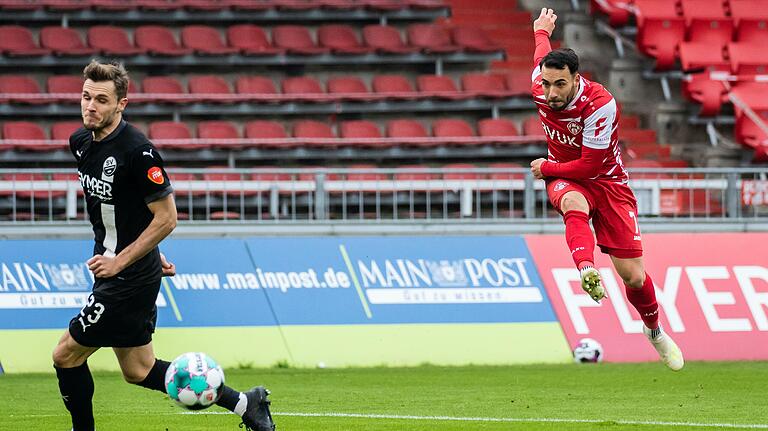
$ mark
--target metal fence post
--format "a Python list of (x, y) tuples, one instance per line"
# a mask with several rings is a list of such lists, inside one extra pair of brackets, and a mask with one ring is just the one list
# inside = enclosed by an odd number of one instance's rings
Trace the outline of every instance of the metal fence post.
[(525, 218), (532, 219), (536, 217), (535, 210), (535, 197), (534, 180), (532, 172), (529, 171), (525, 173), (524, 182), (525, 180), (524, 201), (524, 206)]
[(321, 220), (326, 220), (326, 196), (324, 188), (325, 174), (323, 173), (317, 173), (315, 176), (315, 215), (316, 219)]
[(739, 174), (735, 173), (727, 173), (727, 214), (729, 218), (735, 218), (740, 217), (740, 211), (741, 191), (738, 185)]

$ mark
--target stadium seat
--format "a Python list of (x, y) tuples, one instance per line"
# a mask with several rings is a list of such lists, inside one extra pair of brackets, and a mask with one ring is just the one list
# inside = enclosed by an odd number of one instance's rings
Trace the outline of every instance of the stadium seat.
[(474, 26), (460, 26), (452, 28), (451, 32), (451, 37), (454, 44), (461, 47), (468, 52), (494, 52), (499, 50), (502, 48), (492, 40), (482, 28)]
[(242, 54), (247, 55), (274, 55), (283, 52), (271, 44), (266, 33), (261, 27), (251, 24), (240, 24), (231, 26), (227, 28), (227, 38), (229, 46), (239, 49)]
[(134, 34), (136, 45), (140, 48), (144, 49), (152, 55), (165, 56), (181, 56), (193, 53), (192, 49), (182, 47), (177, 41), (175, 37), (169, 28), (162, 26), (154, 25), (138, 26)]
[(201, 100), (209, 102), (230, 103), (238, 99), (232, 93), (229, 83), (219, 76), (215, 75), (203, 75), (201, 76), (194, 76), (189, 78), (188, 83), (189, 92), (192, 96), (197, 95)]
[(285, 95), (298, 100), (315, 101), (319, 102), (327, 100), (327, 97), (324, 92), (320, 83), (313, 78), (306, 76), (300, 77), (290, 77), (286, 78), (281, 82), (282, 92)]
[(689, 74), (683, 81), (683, 93), (686, 98), (701, 104), (700, 116), (713, 116), (719, 114), (723, 102), (727, 100), (727, 90), (721, 81), (710, 80), (710, 73)]
[(485, 137), (495, 137), (518, 136), (519, 132), (515, 123), (508, 119), (502, 118), (487, 118), (479, 121), (478, 124), (478, 131), (480, 136)]
[(423, 124), (417, 120), (409, 119), (397, 119), (386, 122), (386, 136), (390, 138), (397, 138), (401, 145), (411, 145), (423, 147), (437, 146), (440, 142), (430, 139), (428, 134)]
[(87, 0), (91, 7), (92, 8), (98, 11), (122, 12), (126, 12), (131, 10), (136, 7), (131, 1), (127, 2), (123, 0)]
[(335, 148), (338, 144), (329, 142), (322, 142), (314, 141), (317, 139), (333, 139), (335, 136), (329, 124), (312, 120), (301, 120), (295, 122), (293, 126), (293, 137), (300, 139), (306, 139), (305, 144), (312, 146), (319, 146), (329, 148)]
[(620, 131), (619, 136), (620, 140), (629, 144), (657, 144), (657, 136), (655, 131), (651, 129), (628, 129)]
[[(762, 82), (736, 82), (731, 91), (731, 96), (736, 97), (741, 103), (745, 104), (755, 111), (768, 111), (768, 83)], [(742, 111), (738, 104), (734, 106), (737, 117), (742, 116)]]
[(423, 181), (436, 179), (440, 178), (438, 172), (429, 172), (429, 167), (424, 165), (402, 165), (397, 168), (411, 171), (409, 172), (395, 172), (393, 179), (397, 181)]
[(459, 51), (460, 47), (453, 44), (448, 30), (444, 27), (438, 24), (420, 23), (409, 25), (407, 29), (408, 40), (410, 45), (419, 48), (425, 52), (440, 53), (449, 53)]
[(736, 28), (736, 41), (741, 42), (765, 42), (768, 38), (768, 11), (763, 0), (730, 0), (729, 5), (731, 16), (735, 22)]
[(383, 25), (368, 25), (363, 28), (363, 37), (366, 44), (380, 53), (387, 54), (407, 54), (417, 52), (418, 48), (406, 45), (403, 40), (399, 30), (394, 27)]
[(372, 100), (371, 94), (362, 79), (356, 76), (343, 76), (337, 77), (329, 78), (326, 83), (328, 95), (333, 98), (339, 100)]
[(41, 46), (50, 50), (57, 55), (66, 56), (82, 56), (95, 54), (96, 50), (85, 45), (80, 35), (75, 29), (55, 26), (43, 27), (40, 33), (40, 38)]
[(175, 78), (168, 76), (158, 76), (156, 77), (146, 77), (143, 81), (144, 93), (143, 97), (153, 101), (171, 101), (175, 103), (191, 102), (197, 99), (188, 98), (185, 90), (180, 82)]
[[(207, 171), (202, 174), (203, 181), (212, 182), (223, 182), (223, 187), (219, 189), (210, 189), (208, 192), (215, 197), (220, 197), (225, 194), (228, 196), (239, 196), (242, 194), (254, 194), (258, 192), (243, 192), (240, 182), (249, 180), (249, 175), (233, 172), (221, 172), (221, 170), (228, 170), (228, 166), (221, 166), (215, 165), (204, 168)], [(238, 213), (223, 211), (217, 211), (219, 214), (216, 219), (235, 219), (240, 217)], [(207, 172), (209, 171), (220, 171), (218, 172)], [(211, 217), (213, 220), (213, 213)]]
[(405, 76), (391, 74), (393, 75), (377, 75), (373, 77), (372, 84), (373, 89), (376, 94), (391, 99), (403, 99), (407, 100), (419, 97), (419, 93), (414, 88), (410, 81)]
[[(762, 147), (768, 146), (768, 133), (756, 124), (752, 119), (745, 115), (737, 116), (734, 132), (737, 141), (743, 145), (753, 149), (758, 149)], [(762, 111), (757, 113), (764, 123), (768, 125), (768, 111)]]
[[(207, 145), (192, 144), (188, 141), (192, 139), (192, 135), (186, 123), (170, 121), (158, 121), (150, 123), (148, 133), (148, 138), (152, 140), (154, 144), (161, 148), (188, 150), (196, 150), (211, 147)], [(172, 142), (162, 142), (169, 140)]]
[(276, 47), (283, 49), (289, 54), (304, 55), (317, 55), (329, 52), (327, 48), (317, 46), (312, 38), (309, 29), (303, 26), (291, 25), (281, 25), (273, 28), (272, 33), (273, 42)]
[(477, 169), (476, 165), (469, 163), (451, 163), (443, 166), (442, 168), (448, 171), (442, 175), (444, 180), (476, 180), (485, 177), (485, 175), (477, 172), (451, 172), (451, 170), (470, 170)]
[(42, 104), (49, 103), (50, 99), (46, 96), (42, 94), (40, 87), (36, 81), (27, 75), (0, 75), (0, 103), (5, 103), (10, 102), (14, 103), (35, 104)]
[(239, 139), (240, 135), (235, 124), (229, 121), (211, 120), (205, 120), (197, 123), (197, 133), (198, 139), (213, 140), (211, 144), (214, 147), (226, 146), (228, 148), (238, 148), (242, 146), (242, 143), (226, 142), (229, 140)]
[(32, 33), (25, 27), (13, 25), (0, 26), (0, 53), (10, 56), (43, 56), (51, 53), (51, 50), (39, 47), (35, 41)]
[[(493, 172), (488, 174), (488, 178), (494, 180), (503, 180), (522, 179), (525, 177), (525, 173), (499, 172)], [(487, 165), (487, 168), (498, 169), (502, 169), (509, 170), (514, 169), (525, 168), (521, 164), (509, 162), (499, 162), (497, 163), (491, 163)]]
[(284, 126), (281, 122), (268, 120), (254, 120), (245, 123), (245, 138), (252, 139), (267, 140), (267, 141), (258, 143), (258, 147), (271, 148), (289, 148), (297, 146), (287, 141), (279, 141), (267, 142), (270, 140), (285, 140), (288, 136)]
[(688, 30), (687, 40), (693, 42), (712, 43), (710, 44), (723, 46), (732, 40), (733, 30), (733, 21), (728, 17), (726, 17), (722, 2), (694, 0), (681, 0), (681, 5), (684, 18), (686, 19)]
[(467, 73), (461, 77), (461, 81), (462, 87), (465, 93), (482, 97), (488, 97), (497, 98), (510, 96), (505, 87), (504, 78), (500, 75), (484, 73)]
[(726, 71), (730, 69), (730, 65), (723, 57), (723, 51), (719, 46), (704, 42), (681, 42), (679, 46), (680, 61), (683, 71), (690, 72), (705, 70), (722, 70)]
[(632, 2), (621, 0), (590, 0), (590, 10), (592, 14), (599, 12), (608, 16), (609, 25), (616, 27), (622, 27), (628, 24), (631, 14), (631, 10), (626, 6)]
[(464, 120), (456, 118), (450, 118), (448, 119), (441, 119), (435, 120), (432, 124), (432, 135), (436, 138), (442, 138), (444, 143), (450, 145), (471, 145), (476, 143), (469, 139), (461, 139), (455, 140), (450, 138), (471, 138), (476, 136), (474, 131), (470, 125)]
[(523, 134), (527, 136), (544, 136), (545, 134), (540, 118), (537, 116), (533, 116), (527, 118), (523, 123)]
[(443, 75), (421, 75), (417, 77), (417, 86), (422, 96), (427, 97), (434, 97), (446, 99), (466, 99), (473, 96), (459, 91), (454, 82), (450, 77)]
[(237, 78), (235, 86), (237, 95), (248, 95), (259, 101), (276, 101), (280, 100), (280, 96), (276, 87), (272, 79), (265, 76), (245, 76)]
[(675, 65), (676, 49), (679, 43), (684, 40), (686, 28), (684, 18), (678, 16), (674, 2), (667, 0), (635, 0), (638, 33), (636, 40), (639, 51), (656, 59), (655, 69), (660, 70), (669, 70)]
[(731, 68), (731, 72), (738, 75), (757, 74), (764, 74), (768, 73), (768, 52), (766, 52), (764, 45), (768, 38), (759, 43), (753, 42), (732, 43), (728, 45), (728, 51)]
[(507, 90), (511, 96), (529, 96), (532, 90), (531, 73), (530, 68), (526, 68), (523, 70), (513, 70), (506, 74), (505, 78)]
[(128, 56), (146, 53), (146, 50), (135, 46), (131, 43), (127, 34), (122, 28), (113, 26), (104, 25), (102, 26), (95, 26), (88, 29), (87, 36), (88, 44), (93, 48), (99, 51), (105, 55)]
[(317, 33), (319, 45), (324, 47), (330, 49), (332, 53), (345, 55), (348, 54), (354, 55), (367, 53), (371, 51), (371, 48), (363, 45), (358, 38), (356, 33), (353, 28), (347, 25), (331, 24), (320, 26)]
[(50, 97), (60, 103), (79, 103), (84, 81), (83, 76), (59, 75), (48, 76), (46, 87)]
[(352, 145), (362, 147), (382, 147), (391, 146), (391, 144), (380, 142), (375, 142), (355, 141), (355, 139), (363, 138), (364, 139), (379, 139), (383, 137), (377, 124), (371, 121), (365, 120), (352, 120), (350, 121), (341, 121), (339, 128), (339, 136), (349, 142), (345, 145)]
[(83, 126), (83, 121), (64, 121), (62, 122), (57, 122), (52, 124), (50, 129), (51, 139), (54, 140), (68, 140), (71, 135), (77, 130)]
[[(14, 143), (14, 148), (18, 150), (27, 151), (47, 151), (52, 148), (51, 143), (48, 139), (45, 132), (39, 124), (26, 121), (8, 121), (3, 124), (2, 133), (5, 140), (18, 140), (23, 141)], [(22, 142), (24, 141), (36, 141), (34, 142)]]
[(182, 28), (181, 33), (182, 44), (187, 48), (192, 49), (197, 55), (224, 55), (239, 53), (239, 48), (227, 46), (223, 41), (218, 30), (209, 26), (199, 25), (190, 25)]

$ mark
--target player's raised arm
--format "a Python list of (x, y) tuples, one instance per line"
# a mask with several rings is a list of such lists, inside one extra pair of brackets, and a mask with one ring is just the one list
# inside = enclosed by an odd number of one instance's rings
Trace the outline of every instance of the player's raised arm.
[(552, 50), (549, 39), (553, 32), (555, 27), (555, 23), (557, 16), (552, 9), (542, 8), (540, 15), (533, 23), (533, 27), (535, 39), (534, 68), (538, 67), (539, 63), (544, 56)]

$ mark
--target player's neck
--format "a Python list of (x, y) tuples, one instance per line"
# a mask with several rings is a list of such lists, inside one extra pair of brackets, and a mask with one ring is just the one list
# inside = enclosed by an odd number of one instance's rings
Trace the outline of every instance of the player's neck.
[(120, 124), (122, 120), (122, 113), (117, 113), (112, 123), (108, 126), (101, 129), (97, 131), (92, 131), (94, 142), (98, 142), (102, 140), (111, 134)]

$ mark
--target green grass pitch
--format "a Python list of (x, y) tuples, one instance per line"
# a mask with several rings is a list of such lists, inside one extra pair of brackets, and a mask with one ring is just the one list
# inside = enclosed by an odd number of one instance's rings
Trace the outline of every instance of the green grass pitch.
[[(228, 384), (239, 390), (262, 383), (272, 390), (272, 408), (279, 431), (382, 430), (505, 430), (667, 430), (768, 429), (768, 362), (706, 363), (694, 362), (678, 373), (668, 371), (659, 363), (630, 364), (497, 366), (333, 369), (261, 369), (225, 370)], [(165, 431), (238, 430), (239, 418), (216, 406), (201, 414), (186, 414), (165, 395), (127, 384), (115, 373), (94, 373), (96, 390), (94, 403), (98, 430)], [(59, 398), (55, 376), (51, 374), (8, 374), (0, 377), (0, 430), (69, 430), (69, 418)]]

